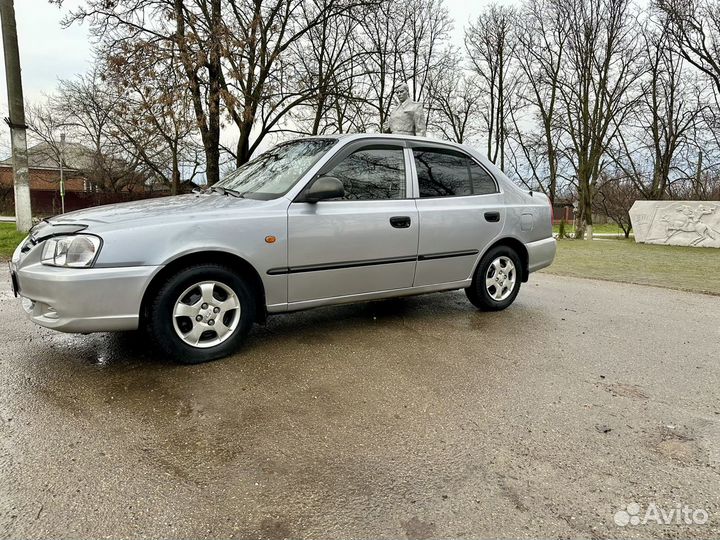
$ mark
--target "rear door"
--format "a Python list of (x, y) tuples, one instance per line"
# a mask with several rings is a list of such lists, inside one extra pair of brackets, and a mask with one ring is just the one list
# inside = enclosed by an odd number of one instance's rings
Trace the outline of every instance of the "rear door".
[(501, 232), (505, 216), (502, 194), (490, 172), (464, 152), (444, 146), (413, 143), (412, 152), (418, 192), (417, 204), (420, 222), (418, 260), (414, 285), (419, 286), (453, 282), (468, 279), (480, 254)]
[(408, 197), (412, 179), (403, 141), (367, 140), (349, 143), (316, 176), (334, 176), (343, 182), (346, 194), (343, 199), (322, 201), (315, 203), (293, 202), (288, 211), (288, 302), (301, 302), (411, 287), (415, 271), (419, 228), (417, 208), (413, 199)]

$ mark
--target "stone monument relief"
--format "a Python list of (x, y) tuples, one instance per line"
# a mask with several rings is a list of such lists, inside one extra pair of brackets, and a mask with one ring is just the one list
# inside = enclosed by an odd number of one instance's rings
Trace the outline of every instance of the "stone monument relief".
[(720, 202), (684, 201), (635, 201), (629, 213), (636, 242), (643, 243), (720, 248)]

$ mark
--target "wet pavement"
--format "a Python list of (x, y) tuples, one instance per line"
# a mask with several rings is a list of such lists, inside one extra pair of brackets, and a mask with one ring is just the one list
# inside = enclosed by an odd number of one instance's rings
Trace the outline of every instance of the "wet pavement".
[[(502, 313), (477, 313), (459, 292), (324, 309), (272, 318), (266, 327), (256, 327), (243, 350), (231, 358), (201, 366), (181, 367), (148, 353), (139, 334), (62, 335), (34, 327), (21, 314), (21, 308), (2, 285), (0, 316), (3, 337), (0, 352), (0, 538), (255, 537), (272, 538), (585, 537), (718, 537), (720, 528), (720, 298), (648, 287), (539, 275), (524, 285), (514, 306)], [(706, 524), (616, 525), (612, 516), (633, 501), (641, 506), (640, 518), (652, 502), (666, 512), (683, 505), (708, 512)]]

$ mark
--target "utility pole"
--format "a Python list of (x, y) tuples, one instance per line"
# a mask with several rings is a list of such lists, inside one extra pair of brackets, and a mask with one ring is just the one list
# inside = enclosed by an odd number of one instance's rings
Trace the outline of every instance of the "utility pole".
[(12, 0), (0, 0), (0, 12), (8, 98), (9, 118), (5, 119), (11, 130), (11, 137), (14, 179), (16, 226), (18, 231), (28, 232), (32, 225), (32, 217), (29, 178), (28, 159), (24, 105), (14, 5)]
[(60, 164), (59, 162), (60, 170), (60, 185), (61, 207), (61, 213), (64, 214), (65, 212), (65, 195), (64, 172), (64, 153), (66, 136), (64, 132), (60, 135)]

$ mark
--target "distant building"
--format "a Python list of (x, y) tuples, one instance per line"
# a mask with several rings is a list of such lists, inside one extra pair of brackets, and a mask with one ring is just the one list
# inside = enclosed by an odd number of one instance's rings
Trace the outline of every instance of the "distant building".
[[(90, 178), (92, 171), (96, 170), (95, 163), (97, 156), (95, 151), (81, 144), (66, 141), (63, 151), (63, 172), (65, 191), (65, 207), (67, 211), (103, 204), (137, 199), (169, 194), (166, 189), (157, 190), (157, 186), (148, 185), (142, 175), (131, 170), (130, 178), (134, 181), (123, 185), (114, 192), (99, 189), (99, 179)], [(61, 212), (59, 146), (43, 142), (28, 148), (28, 159), (30, 179), (31, 202), (34, 215), (53, 215)], [(12, 214), (14, 209), (13, 171), (12, 158), (0, 161), (0, 214)], [(127, 165), (115, 159), (112, 164), (127, 171)]]
[[(28, 148), (28, 159), (31, 191), (60, 191), (60, 166), (56, 151), (47, 143), (41, 143)], [(66, 143), (64, 150), (64, 175), (66, 192), (85, 192), (92, 189), (80, 171), (91, 169), (93, 152), (82, 145), (75, 143)], [(13, 188), (13, 169), (12, 158), (0, 161), (0, 186)]]

